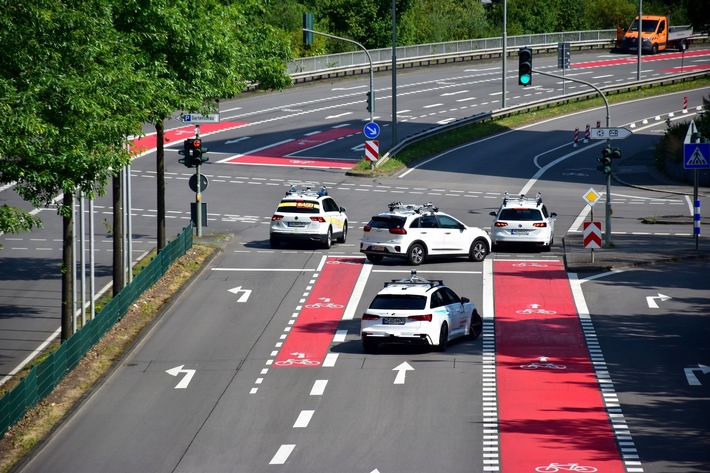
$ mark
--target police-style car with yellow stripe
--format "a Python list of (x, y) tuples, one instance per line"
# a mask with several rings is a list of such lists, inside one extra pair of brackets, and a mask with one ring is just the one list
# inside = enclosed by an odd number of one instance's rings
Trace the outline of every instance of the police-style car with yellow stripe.
[(279, 248), (282, 242), (297, 241), (311, 241), (318, 242), (325, 248), (330, 248), (334, 240), (341, 244), (346, 241), (348, 229), (348, 219), (344, 207), (338, 206), (333, 198), (329, 196), (327, 190), (324, 186), (315, 192), (310, 186), (298, 187), (294, 185), (286, 193), (282, 199), (272, 217), (270, 227), (270, 247)]

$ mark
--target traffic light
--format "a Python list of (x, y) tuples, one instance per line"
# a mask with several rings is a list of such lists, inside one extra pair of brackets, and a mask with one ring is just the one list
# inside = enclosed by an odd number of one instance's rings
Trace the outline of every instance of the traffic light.
[(532, 63), (533, 54), (532, 53), (532, 49), (528, 47), (524, 47), (519, 49), (518, 58), (519, 56), (519, 85), (526, 86), (532, 84), (532, 74), (533, 70)]
[[(606, 147), (602, 149), (602, 157), (596, 160), (601, 163), (601, 166), (597, 166), (597, 169), (601, 171), (606, 175), (611, 174), (612, 170), (612, 159), (613, 151), (611, 147), (607, 145)], [(618, 150), (618, 148), (615, 149)]]
[(179, 154), (186, 157), (179, 159), (180, 163), (188, 167), (198, 166), (210, 159), (203, 154), (208, 152), (209, 148), (203, 148), (200, 138), (191, 139), (193, 138), (184, 140), (183, 149), (179, 151)]
[(367, 111), (370, 112), (374, 112), (374, 91), (370, 91), (366, 93), (367, 99)]
[(612, 160), (621, 158), (621, 151), (619, 147), (615, 147), (611, 149), (611, 158)]

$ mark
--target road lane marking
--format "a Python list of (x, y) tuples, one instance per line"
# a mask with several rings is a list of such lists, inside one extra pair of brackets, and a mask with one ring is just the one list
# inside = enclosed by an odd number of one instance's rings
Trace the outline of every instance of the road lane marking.
[(294, 444), (285, 444), (281, 445), (279, 449), (271, 460), (269, 464), (275, 465), (277, 464), (281, 465), (285, 463), (290, 455), (294, 449), (296, 445)]

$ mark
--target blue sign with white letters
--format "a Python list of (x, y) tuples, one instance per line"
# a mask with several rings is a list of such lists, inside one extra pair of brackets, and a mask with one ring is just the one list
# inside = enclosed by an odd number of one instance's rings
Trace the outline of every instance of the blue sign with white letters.
[(374, 139), (378, 137), (380, 133), (380, 128), (378, 124), (374, 122), (369, 122), (364, 126), (363, 131), (363, 132), (368, 139)]

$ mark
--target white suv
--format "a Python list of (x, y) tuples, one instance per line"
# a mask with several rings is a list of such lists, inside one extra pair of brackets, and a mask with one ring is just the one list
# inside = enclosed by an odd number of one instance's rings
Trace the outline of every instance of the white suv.
[(475, 227), (469, 227), (453, 217), (440, 211), (430, 203), (419, 205), (396, 202), (389, 204), (389, 211), (373, 217), (365, 227), (359, 250), (373, 263), (378, 263), (385, 257), (405, 258), (412, 265), (420, 265), (430, 256), (450, 256), (459, 255), (468, 256), (471, 261), (482, 262), (491, 250), (491, 240), (485, 231)]
[(315, 241), (329, 249), (334, 239), (339, 243), (344, 243), (347, 237), (348, 221), (344, 208), (337, 205), (333, 198), (329, 196), (325, 187), (321, 187), (319, 191), (314, 191), (309, 187), (300, 190), (296, 186), (292, 186), (282, 199), (272, 217), (270, 227), (270, 246), (277, 249), (283, 241)]
[(448, 342), (455, 338), (467, 336), (475, 340), (482, 332), (482, 320), (473, 303), (467, 297), (460, 297), (440, 280), (429, 280), (417, 276), (414, 269), (410, 278), (397, 280), (385, 283), (385, 287), (378, 293), (361, 317), (361, 341), (365, 352), (374, 352), (380, 344), (419, 344), (432, 346), (441, 351), (446, 350)]
[(494, 245), (513, 243), (520, 243), (537, 245), (542, 247), (545, 252), (550, 250), (554, 240), (554, 225), (556, 213), (550, 213), (542, 201), (541, 193), (537, 193), (535, 198), (528, 198), (523, 195), (511, 197), (506, 193), (503, 203), (497, 212), (489, 212), (495, 218), (492, 228), (492, 240)]

